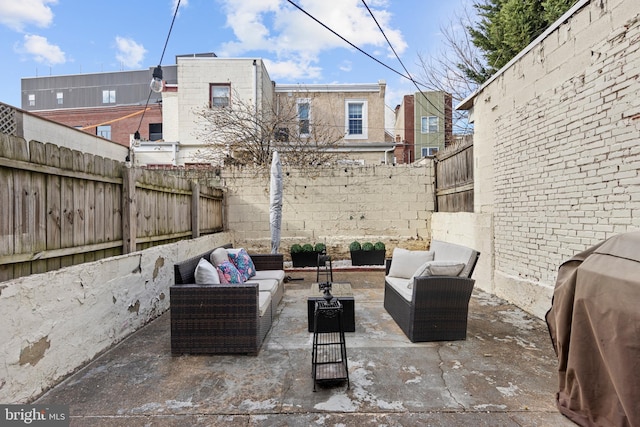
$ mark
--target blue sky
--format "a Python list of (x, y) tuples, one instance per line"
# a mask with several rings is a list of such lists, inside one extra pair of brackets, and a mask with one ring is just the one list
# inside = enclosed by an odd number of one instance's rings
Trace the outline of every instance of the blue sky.
[[(20, 78), (25, 77), (146, 69), (159, 63), (178, 0), (111, 0), (107, 2), (84, 0), (0, 0), (0, 83), (0, 101), (20, 107)], [(175, 64), (175, 54), (214, 52), (221, 57), (259, 57), (265, 59), (270, 77), (278, 83), (374, 83), (384, 79), (387, 83), (386, 103), (392, 108), (401, 101), (402, 95), (417, 91), (412, 83), (353, 48), (285, 0), (181, 0), (178, 12), (161, 65)], [(442, 46), (441, 28), (451, 23), (456, 13), (470, 9), (473, 0), (365, 0), (395, 50), (414, 78), (419, 79), (418, 53), (424, 56), (435, 55)], [(291, 0), (302, 8), (359, 48), (401, 73), (403, 69), (361, 0)]]

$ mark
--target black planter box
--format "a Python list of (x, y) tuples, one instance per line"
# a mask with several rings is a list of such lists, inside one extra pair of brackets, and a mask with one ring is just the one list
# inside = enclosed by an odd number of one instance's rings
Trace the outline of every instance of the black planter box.
[(350, 251), (351, 255), (352, 265), (356, 266), (375, 265), (384, 265), (385, 261), (385, 250), (376, 250), (366, 251), (360, 250), (358, 251)]
[(317, 259), (319, 252), (308, 252), (292, 253), (291, 256), (293, 264), (293, 267), (317, 267)]

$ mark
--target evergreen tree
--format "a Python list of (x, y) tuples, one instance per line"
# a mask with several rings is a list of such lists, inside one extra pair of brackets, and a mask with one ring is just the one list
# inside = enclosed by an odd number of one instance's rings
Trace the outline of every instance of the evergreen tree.
[(486, 64), (479, 73), (461, 66), (461, 70), (471, 79), (480, 85), (506, 64), (571, 7), (575, 0), (485, 0), (474, 4), (479, 20), (475, 25), (467, 28), (473, 43), (483, 54)]

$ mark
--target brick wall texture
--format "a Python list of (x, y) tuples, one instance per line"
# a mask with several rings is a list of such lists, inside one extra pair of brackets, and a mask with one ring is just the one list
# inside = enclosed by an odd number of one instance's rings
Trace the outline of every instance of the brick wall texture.
[(474, 101), (473, 113), (476, 128), (475, 147), (478, 174), (476, 178), (476, 212), (493, 212), (495, 274), (552, 288), (555, 282), (559, 265), (575, 254), (613, 235), (640, 229), (640, 4), (635, 0), (590, 1), (478, 93)]

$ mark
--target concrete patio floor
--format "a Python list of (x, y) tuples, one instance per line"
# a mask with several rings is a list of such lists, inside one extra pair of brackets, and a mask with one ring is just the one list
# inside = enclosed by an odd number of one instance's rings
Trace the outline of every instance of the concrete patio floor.
[(467, 340), (450, 342), (411, 343), (383, 308), (384, 271), (334, 271), (334, 281), (351, 281), (355, 296), (356, 332), (346, 334), (350, 383), (318, 388), (314, 393), (311, 373), (312, 334), (307, 332), (306, 297), (316, 271), (287, 271), (288, 275), (305, 280), (288, 282), (272, 328), (258, 355), (172, 356), (170, 352), (170, 313), (166, 313), (137, 332), (40, 397), (34, 404), (69, 404), (72, 426), (422, 426), (573, 426), (556, 408), (554, 396), (557, 386), (555, 357), (545, 323), (491, 295), (475, 290), (470, 304)]

